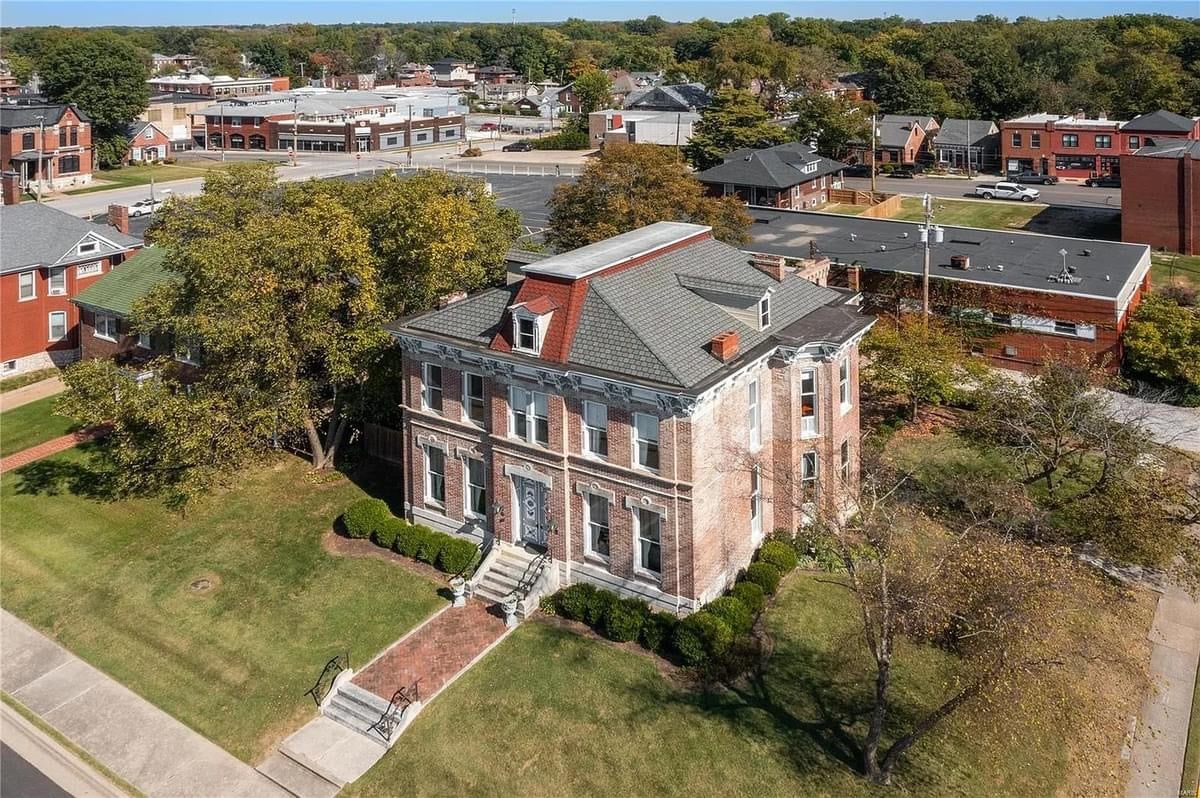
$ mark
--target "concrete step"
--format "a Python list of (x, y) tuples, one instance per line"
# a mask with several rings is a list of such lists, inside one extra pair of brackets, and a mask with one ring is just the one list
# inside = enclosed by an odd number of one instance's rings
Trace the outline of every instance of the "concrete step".
[(341, 700), (359, 705), (373, 713), (377, 716), (389, 707), (388, 701), (374, 693), (358, 686), (352, 682), (348, 681), (340, 685), (335, 697)]
[(346, 701), (335, 698), (324, 707), (321, 713), (357, 730), (365, 730), (375, 723), (382, 715), (383, 711), (376, 712), (361, 705), (350, 701)]
[(282, 752), (276, 752), (260, 764), (256, 769), (271, 781), (296, 798), (333, 798), (340, 790), (342, 785), (336, 784)]

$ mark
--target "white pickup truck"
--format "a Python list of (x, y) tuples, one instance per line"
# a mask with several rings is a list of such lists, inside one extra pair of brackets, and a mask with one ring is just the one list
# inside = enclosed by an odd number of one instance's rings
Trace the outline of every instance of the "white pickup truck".
[(1019, 200), (1027, 202), (1035, 201), (1040, 197), (1040, 193), (1037, 189), (1011, 182), (1000, 182), (976, 185), (974, 194), (985, 199), (1000, 199)]

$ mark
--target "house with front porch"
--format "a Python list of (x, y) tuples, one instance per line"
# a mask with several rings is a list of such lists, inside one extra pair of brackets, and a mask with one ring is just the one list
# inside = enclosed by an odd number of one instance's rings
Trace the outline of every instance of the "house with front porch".
[(713, 239), (711, 227), (663, 222), (526, 264), (521, 279), (388, 325), (404, 352), (401, 431), (405, 514), (415, 522), (485, 539), (506, 552), (541, 551), (559, 584), (585, 580), (677, 612), (689, 612), (722, 593), (767, 534), (776, 528), (797, 529), (822, 509), (841, 509), (856, 487), (859, 448), (858, 343), (873, 321), (859, 311), (856, 294), (823, 285), (828, 262), (752, 256)]
[(817, 207), (828, 201), (829, 189), (842, 188), (842, 173), (847, 165), (818, 155), (813, 148), (798, 142), (790, 142), (767, 148), (757, 149), (749, 148), (739, 149), (724, 156), (722, 163), (696, 174), (711, 196), (735, 196), (750, 205), (800, 209)]

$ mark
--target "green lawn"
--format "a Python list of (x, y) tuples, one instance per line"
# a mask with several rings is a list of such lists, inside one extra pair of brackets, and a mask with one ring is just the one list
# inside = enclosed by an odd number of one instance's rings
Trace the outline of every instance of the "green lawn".
[[(87, 495), (102, 490), (103, 482), (92, 470), (88, 452), (77, 449), (0, 476), (0, 513), (5, 521), (0, 561), (4, 576), (3, 606), (239, 757), (254, 762), (315, 712), (306, 692), (330, 656), (349, 650), (352, 666), (359, 666), (441, 605), (435, 583), (377, 558), (334, 558), (319, 541), (341, 509), (364, 491), (349, 479), (322, 485), (308, 483), (303, 461), (289, 457), (238, 477), (234, 490), (213, 492), (181, 517), (153, 501), (107, 501)], [(192, 589), (201, 578), (211, 583), (207, 590)]]
[(1171, 281), (1190, 287), (1194, 290), (1200, 290), (1200, 255), (1187, 256), (1170, 253), (1157, 253), (1152, 255), (1151, 282), (1152, 287), (1168, 285)]
[(191, 178), (204, 177), (210, 169), (223, 168), (228, 164), (219, 161), (197, 160), (190, 160), (185, 164), (181, 163), (146, 166), (127, 166), (122, 168), (96, 171), (93, 176), (93, 183), (79, 189), (66, 191), (72, 195), (85, 194), (140, 185), (149, 185), (152, 178), (156, 184)]
[[(352, 796), (565, 796), (772, 796), (1009, 795), (1098, 794), (1077, 782), (1066, 784), (1072, 721), (1060, 707), (1045, 707), (1040, 735), (1031, 723), (1006, 736), (981, 723), (970, 729), (955, 721), (910, 751), (891, 788), (877, 790), (857, 775), (858, 743), (864, 726), (871, 671), (854, 629), (856, 612), (848, 591), (826, 577), (798, 574), (787, 583), (767, 620), (775, 648), (762, 679), (740, 683), (735, 689), (706, 692), (684, 687), (662, 676), (649, 659), (541, 622), (526, 622), (475, 667), (434, 700), (384, 759), (342, 794)], [(915, 708), (929, 709), (954, 673), (949, 654), (901, 645), (893, 671), (898, 715), (909, 718)], [(1104, 753), (1109, 770), (1116, 771), (1122, 719), (1115, 719), (1116, 746)]]
[[(1119, 240), (1119, 213), (1113, 211), (1063, 207), (1008, 201), (984, 201), (935, 198), (935, 222), (940, 224), (988, 229), (1011, 229), (1050, 234), (1111, 240)], [(924, 211), (921, 197), (904, 197), (900, 210), (892, 219), (904, 221), (924, 221)], [(821, 210), (837, 213), (857, 215), (862, 213), (866, 207), (834, 204), (825, 206)]]
[(54, 414), (52, 409), (57, 396), (50, 396), (4, 412), (0, 414), (0, 456), (6, 456), (68, 433), (78, 428), (79, 424), (72, 419)]

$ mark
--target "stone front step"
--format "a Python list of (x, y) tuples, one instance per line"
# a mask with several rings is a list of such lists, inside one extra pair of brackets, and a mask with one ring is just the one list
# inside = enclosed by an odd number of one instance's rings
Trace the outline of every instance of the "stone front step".
[(372, 727), (389, 708), (389, 703), (382, 698), (349, 682), (342, 683), (323, 710), (322, 714), (346, 727), (363, 735), (380, 745), (386, 747), (387, 743)]
[(474, 588), (474, 594), (487, 602), (499, 604), (516, 589), (522, 577), (527, 577), (529, 564), (537, 557), (521, 548), (506, 546), (499, 553), (486, 572), (481, 575)]
[(341, 789), (341, 785), (332, 782), (327, 778), (278, 750), (256, 768), (259, 772), (296, 798), (333, 798)]

